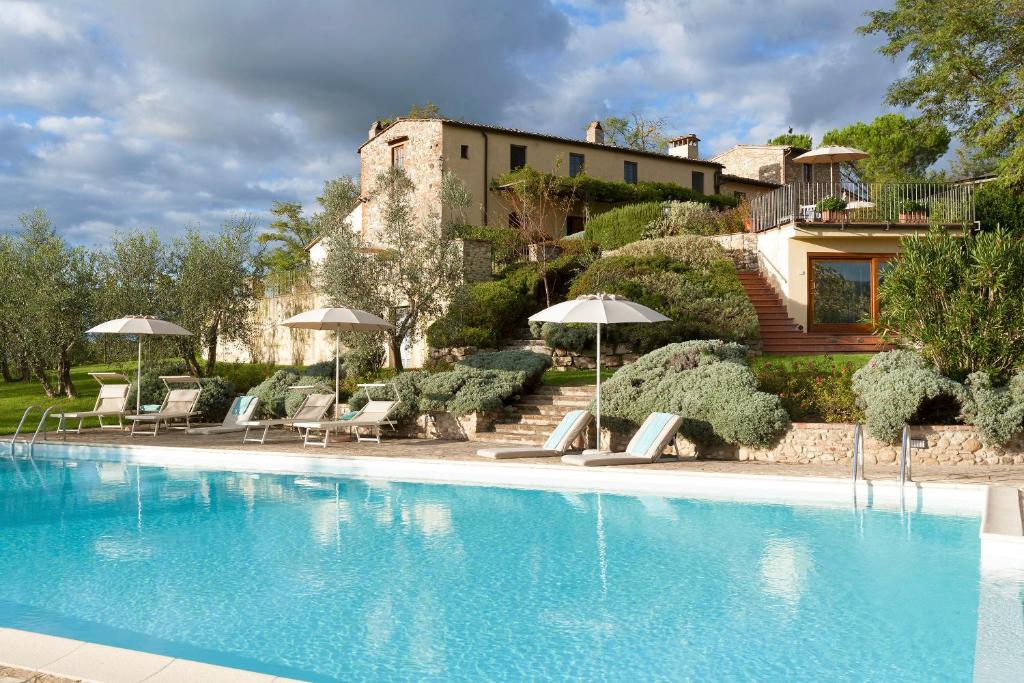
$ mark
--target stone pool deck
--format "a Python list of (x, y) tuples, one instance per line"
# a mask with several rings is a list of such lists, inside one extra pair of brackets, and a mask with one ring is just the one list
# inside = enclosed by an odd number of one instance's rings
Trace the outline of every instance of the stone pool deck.
[[(305, 447), (295, 433), (290, 431), (273, 431), (265, 444), (242, 443), (241, 434), (197, 435), (175, 430), (162, 433), (155, 437), (139, 436), (131, 437), (125, 432), (93, 429), (68, 435), (67, 443), (144, 447), (148, 445), (158, 446), (257, 452), (327, 458), (407, 458), (448, 461), (468, 461), (478, 463), (492, 463), (496, 461), (474, 456), (478, 448), (493, 447), (506, 447), (510, 444), (491, 444), (480, 441), (453, 441), (433, 439), (385, 438), (382, 443), (332, 440), (327, 448), (313, 446)], [(616, 469), (633, 469), (722, 473), (726, 474), (849, 478), (851, 474), (848, 464), (809, 463), (805, 464), (762, 461), (697, 460), (684, 458), (680, 461), (669, 461), (653, 464), (622, 466)], [(927, 465), (914, 463), (912, 479), (918, 482), (944, 482), (962, 484), (996, 484), (1024, 489), (1024, 465)], [(895, 480), (897, 467), (893, 464), (865, 464), (866, 480)], [(557, 458), (526, 458), (500, 461), (502, 465), (513, 463), (556, 466), (561, 464)], [(50, 443), (61, 443), (51, 435)]]

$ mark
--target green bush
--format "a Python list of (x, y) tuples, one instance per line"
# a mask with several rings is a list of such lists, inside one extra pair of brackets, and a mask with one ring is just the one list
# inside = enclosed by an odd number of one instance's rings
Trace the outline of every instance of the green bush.
[(471, 346), (492, 348), (498, 346), (521, 322), (525, 314), (527, 304), (521, 293), (512, 288), (504, 280), (477, 283), (463, 288), (451, 303), (447, 313), (427, 328), (427, 340), (430, 347), (439, 348)]
[(972, 236), (935, 229), (926, 236), (903, 239), (901, 256), (890, 264), (879, 287), (881, 327), (909, 346), (921, 349), (923, 355), (944, 374), (960, 381), (976, 370), (990, 373), (1000, 382), (1004, 382), (1020, 367), (1024, 355), (1024, 290), (1024, 242), (1015, 235), (1001, 229)]
[(615, 252), (614, 256), (634, 256), (639, 257), (662, 256), (684, 261), (694, 268), (701, 269), (710, 269), (729, 257), (723, 247), (715, 241), (699, 235), (680, 235), (669, 237), (650, 239), (645, 239), (626, 245)]
[[(305, 366), (302, 372), (303, 376), (308, 377), (334, 380), (336, 369), (335, 360), (331, 359)], [(344, 367), (340, 368), (340, 376), (343, 380), (346, 376)]]
[(831, 195), (817, 202), (815, 209), (820, 212), (823, 211), (841, 211), (845, 209), (847, 205), (847, 201), (843, 196), (837, 195)]
[(709, 445), (723, 442), (735, 445), (768, 446), (776, 442), (789, 427), (789, 419), (777, 396), (758, 391), (756, 378), (745, 363), (746, 347), (716, 339), (671, 344), (656, 350), (617, 371), (602, 387), (603, 417), (611, 428), (623, 431), (634, 429), (653, 411), (668, 412), (684, 416), (682, 434), (695, 443)]
[(361, 409), (371, 398), (375, 400), (395, 400), (395, 390), (397, 390), (401, 403), (392, 414), (392, 418), (398, 423), (407, 423), (415, 420), (422, 411), (420, 401), (422, 380), (429, 374), (418, 371), (404, 371), (389, 379), (380, 381), (388, 385), (383, 387), (361, 388), (352, 395), (349, 401), (350, 407), (355, 410)]
[(585, 232), (587, 239), (596, 242), (603, 250), (613, 250), (642, 238), (649, 224), (662, 217), (662, 205), (656, 201), (650, 203), (634, 204), (616, 208), (598, 215), (587, 222)]
[[(222, 421), (236, 394), (235, 385), (221, 376), (198, 379), (203, 389), (195, 409), (200, 413), (196, 421), (211, 422)], [(186, 374), (184, 364), (179, 361), (165, 360), (149, 364), (143, 368), (142, 379), (142, 405), (153, 405), (162, 403), (167, 393), (166, 385), (160, 380), (160, 376)], [(128, 404), (134, 411), (135, 401), (136, 383), (132, 382), (128, 398)]]
[(675, 201), (663, 203), (661, 216), (652, 221), (644, 230), (643, 239), (651, 239), (681, 235), (703, 235), (708, 236), (734, 233), (743, 231), (743, 217), (741, 209), (717, 210), (704, 202), (680, 202)]
[(859, 405), (864, 411), (867, 431), (873, 437), (887, 443), (899, 443), (904, 424), (940, 424), (954, 422), (970, 409), (970, 395), (963, 385), (942, 375), (920, 355), (911, 351), (898, 350), (877, 354), (868, 364), (853, 375), (853, 388)]
[[(287, 391), (284, 395), (284, 411), (286, 416), (292, 417), (305, 400), (307, 395), (312, 393), (323, 394), (334, 394), (334, 386), (333, 375), (330, 380), (321, 377), (307, 375), (298, 376), (296, 383), (298, 385), (313, 387), (312, 388), (301, 392), (297, 391)], [(332, 415), (331, 411), (328, 411), (327, 415)]]
[(758, 323), (755, 311), (739, 282), (733, 262), (722, 253), (722, 257), (695, 267), (686, 261), (662, 255), (641, 257), (629, 256), (616, 256), (604, 258), (596, 262), (574, 282), (569, 292), (570, 299), (583, 294), (602, 293), (617, 294), (658, 311), (670, 318), (668, 322), (648, 324), (612, 325), (607, 327), (608, 343), (622, 342), (630, 346), (635, 352), (642, 353), (678, 340), (718, 338), (733, 341), (756, 339), (758, 335)]
[(496, 272), (524, 258), (527, 252), (528, 241), (523, 231), (517, 229), (493, 226), (457, 226), (456, 233), (460, 238), (481, 240), (489, 242), (492, 247), (492, 259), (493, 267)]
[(853, 389), (852, 379), (855, 369), (853, 364), (830, 358), (822, 358), (787, 363), (779, 361), (761, 363), (753, 368), (760, 390), (779, 396), (783, 406), (795, 422), (827, 422), (831, 423), (858, 422), (863, 421), (863, 412), (857, 405)]
[(217, 362), (213, 375), (222, 377), (231, 382), (239, 392), (246, 392), (269, 377), (282, 367), (267, 363), (227, 363)]
[(283, 369), (278, 371), (258, 385), (250, 389), (247, 394), (258, 397), (259, 402), (258, 414), (262, 417), (269, 418), (280, 418), (286, 416), (286, 398), (290, 387), (299, 383), (299, 375), (292, 369)]
[(1014, 436), (1024, 431), (1024, 373), (1019, 373), (1013, 376), (1006, 386), (994, 386), (990, 376), (982, 371), (971, 374), (967, 379), (967, 384), (972, 400), (965, 408), (965, 417), (969, 423), (977, 427), (981, 440), (987, 445), (1005, 446)]
[(1024, 233), (1024, 193), (1018, 190), (1005, 187), (995, 181), (978, 187), (975, 194), (975, 215), (981, 226), (982, 230), (990, 231), (1000, 227), (1017, 235)]
[(199, 419), (204, 422), (222, 422), (238, 392), (232, 382), (221, 377), (200, 378), (202, 391), (196, 405), (196, 409), (200, 414)]

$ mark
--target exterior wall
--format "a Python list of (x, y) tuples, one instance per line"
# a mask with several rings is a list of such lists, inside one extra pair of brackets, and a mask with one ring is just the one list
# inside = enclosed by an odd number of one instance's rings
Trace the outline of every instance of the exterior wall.
[(756, 272), (758, 268), (757, 243), (757, 234), (745, 232), (708, 237), (721, 245), (732, 259), (739, 272)]
[(743, 194), (748, 201), (758, 196), (771, 192), (774, 188), (761, 185), (744, 183), (738, 180), (727, 178), (723, 178), (720, 187), (720, 194), (727, 196), (732, 196), (738, 193)]
[(793, 226), (785, 226), (757, 234), (757, 248), (758, 268), (772, 286), (782, 296), (784, 303), (788, 300), (790, 289), (790, 264), (788, 256), (789, 243), (795, 233)]
[[(803, 163), (794, 161), (792, 157), (799, 156), (804, 150), (784, 146), (762, 145), (738, 145), (710, 159), (724, 165), (723, 173), (782, 184), (797, 182), (804, 182)], [(809, 181), (825, 183), (830, 181), (829, 164), (816, 164), (811, 166), (812, 175)]]
[[(501, 193), (490, 190), (490, 182), (494, 178), (510, 171), (510, 145), (524, 145), (527, 149), (527, 165), (539, 171), (568, 176), (569, 153), (584, 154), (586, 175), (604, 180), (623, 181), (623, 162), (632, 161), (638, 164), (638, 181), (672, 182), (688, 188), (692, 186), (692, 171), (703, 172), (705, 192), (710, 194), (715, 191), (716, 167), (674, 157), (654, 157), (612, 147), (605, 148), (589, 145), (584, 142), (556, 141), (495, 131), (485, 131), (445, 122), (443, 132), (443, 152), (445, 168), (458, 175), (472, 195), (471, 209), (466, 212), (465, 222), (505, 226), (513, 209)], [(564, 237), (564, 225), (555, 223), (553, 218), (547, 227), (552, 237)], [(568, 214), (585, 217), (587, 208), (580, 205), (573, 208)], [(592, 205), (588, 208), (594, 214), (611, 207)], [(461, 145), (468, 146), (468, 159), (461, 159)], [(448, 216), (444, 218), (461, 222), (461, 216)]]
[(257, 302), (255, 343), (246, 345), (234, 341), (223, 344), (218, 351), (219, 358), (226, 362), (261, 362), (291, 365), (305, 365), (334, 358), (334, 336), (327, 332), (291, 329), (280, 325), (281, 321), (298, 313), (325, 305), (321, 298), (311, 292), (300, 292), (261, 299)]
[(381, 214), (380, 201), (372, 195), (378, 174), (392, 168), (392, 148), (400, 144), (405, 146), (404, 169), (415, 187), (412, 203), (417, 221), (424, 222), (441, 215), (442, 125), (440, 121), (420, 120), (416, 121), (400, 121), (381, 135), (365, 144), (360, 150), (361, 194), (366, 201), (362, 204), (362, 215), (359, 221), (364, 239), (373, 242), (379, 241)]

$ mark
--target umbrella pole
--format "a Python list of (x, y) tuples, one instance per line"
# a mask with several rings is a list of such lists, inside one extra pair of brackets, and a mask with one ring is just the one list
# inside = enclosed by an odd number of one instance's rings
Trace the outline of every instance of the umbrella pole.
[(138, 345), (137, 368), (136, 414), (141, 414), (141, 372), (142, 350), (142, 335), (138, 334)]
[(601, 324), (597, 323), (596, 341), (597, 345), (596, 354), (596, 419), (597, 441), (597, 450), (601, 452)]
[(340, 381), (340, 345), (339, 338), (340, 334), (336, 329), (335, 334), (335, 385), (334, 418), (338, 420), (339, 412), (338, 398)]

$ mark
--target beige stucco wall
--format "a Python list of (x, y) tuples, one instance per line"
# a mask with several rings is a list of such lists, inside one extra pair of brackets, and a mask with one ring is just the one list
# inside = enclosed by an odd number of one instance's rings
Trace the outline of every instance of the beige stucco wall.
[[(569, 175), (569, 153), (583, 154), (585, 158), (585, 171), (590, 177), (622, 182), (625, 160), (638, 163), (638, 181), (670, 182), (692, 188), (692, 171), (704, 172), (704, 192), (711, 194), (715, 189), (716, 167), (689, 162), (684, 159), (652, 157), (615, 148), (606, 149), (581, 143), (553, 141), (508, 133), (480, 130), (447, 123), (443, 129), (443, 152), (445, 168), (457, 174), (472, 194), (472, 205), (465, 218), (471, 223), (485, 223), (505, 227), (514, 206), (499, 193), (488, 189), (493, 178), (510, 171), (510, 145), (524, 145), (527, 149), (527, 165), (539, 171)], [(564, 236), (564, 225), (551, 214), (546, 222), (551, 237)], [(568, 214), (585, 217), (586, 208), (577, 204)], [(588, 207), (593, 214), (601, 212), (610, 207), (596, 204)], [(461, 159), (461, 145), (468, 145), (469, 159)], [(485, 167), (485, 132), (487, 147), (487, 162)], [(446, 214), (445, 219), (458, 220)]]
[(827, 228), (797, 228), (792, 225), (757, 234), (759, 269), (780, 294), (791, 317), (806, 330), (808, 322), (808, 255), (813, 253), (836, 254), (896, 254), (901, 251), (900, 240), (904, 237), (920, 231), (912, 230), (892, 230), (883, 232), (876, 229), (867, 230)]
[(750, 183), (745, 183), (739, 180), (723, 178), (720, 187), (720, 194), (727, 196), (732, 196), (737, 192), (742, 193), (747, 201), (761, 195), (771, 192), (774, 188), (764, 186)]

